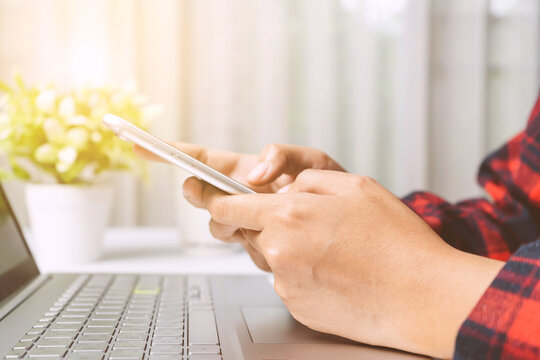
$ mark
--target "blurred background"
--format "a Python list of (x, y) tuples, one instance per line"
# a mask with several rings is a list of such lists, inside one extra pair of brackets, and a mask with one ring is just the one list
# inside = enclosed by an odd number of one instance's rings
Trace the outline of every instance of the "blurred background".
[[(540, 52), (540, 3), (535, 0), (129, 0), (0, 0), (0, 79), (11, 82), (13, 71), (18, 70), (29, 83), (53, 83), (67, 90), (85, 83), (135, 82), (152, 103), (162, 104), (164, 112), (152, 125), (152, 132), (166, 139), (186, 141), (243, 152), (258, 153), (268, 142), (291, 143), (321, 148), (351, 172), (373, 176), (400, 197), (418, 188), (432, 191), (453, 201), (482, 194), (474, 179), (481, 159), (524, 127), (539, 88)], [(112, 224), (124, 226), (173, 226), (182, 218), (181, 179), (186, 175), (167, 165), (151, 164), (151, 182), (147, 185), (128, 174), (115, 175), (116, 198)], [(14, 182), (10, 195), (23, 197), (18, 185)]]

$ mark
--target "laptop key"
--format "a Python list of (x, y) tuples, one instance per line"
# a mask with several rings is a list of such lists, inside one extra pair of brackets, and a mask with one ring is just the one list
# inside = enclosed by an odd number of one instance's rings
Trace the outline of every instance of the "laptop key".
[(66, 348), (53, 347), (47, 348), (49, 347), (45, 348), (36, 348), (32, 350), (29, 354), (31, 358), (52, 357), (63, 357), (66, 352)]
[(113, 360), (117, 359), (122, 360), (137, 360), (142, 359), (144, 352), (140, 350), (126, 350), (120, 349), (111, 351), (109, 358), (109, 359)]
[(123, 321), (123, 325), (144, 325), (149, 327), (151, 322), (149, 319), (126, 319)]
[(184, 359), (181, 355), (165, 354), (167, 355), (158, 354), (156, 355), (151, 355), (149, 359), (152, 360), (182, 360)]
[(111, 321), (116, 323), (119, 321), (120, 317), (120, 315), (92, 315), (92, 321), (96, 322), (97, 321), (106, 321), (111, 322)]
[(70, 360), (102, 360), (104, 354), (99, 352), (72, 352), (67, 359)]
[(13, 347), (14, 351), (16, 349), (22, 349), (27, 350), (31, 348), (32, 346), (32, 342), (19, 342)]
[(89, 352), (87, 351), (96, 352), (100, 352), (104, 353), (107, 350), (108, 344), (104, 342), (95, 342), (93, 343), (78, 343), (74, 345), (73, 350), (75, 352)]
[(158, 318), (177, 317), (183, 317), (183, 310), (170, 310), (162, 309), (164, 310), (159, 310), (158, 314)]
[(117, 323), (117, 321), (105, 320), (101, 320), (95, 319), (97, 320), (92, 320), (88, 323), (88, 327), (115, 327)]
[(31, 342), (32, 342), (38, 339), (39, 338), (39, 334), (28, 334), (28, 333), (22, 337), (19, 341), (24, 342), (28, 341)]
[(120, 329), (121, 332), (133, 332), (148, 331), (148, 327), (143, 325), (123, 325)]
[(6, 359), (14, 359), (21, 358), (26, 354), (26, 350), (24, 349), (13, 349), (9, 351), (5, 356)]
[(62, 314), (61, 313), (60, 318), (65, 318), (63, 319), (69, 318), (82, 319), (86, 320), (88, 316), (83, 314), (69, 313), (65, 313), (67, 314)]
[(123, 306), (115, 305), (99, 305), (98, 308), (100, 310), (112, 310), (121, 311), (123, 310)]
[(150, 320), (152, 317), (152, 315), (144, 314), (129, 314), (124, 318), (127, 320)]
[(49, 323), (37, 323), (32, 327), (35, 329), (42, 329), (46, 328), (51, 324)]
[(147, 336), (147, 332), (124, 332), (122, 331), (118, 334), (117, 339), (120, 340), (145, 340)]
[(92, 302), (73, 302), (69, 304), (70, 308), (92, 308), (94, 305), (94, 303)]
[(186, 360), (222, 360), (222, 357), (219, 355), (192, 355)]
[(165, 323), (177, 322), (182, 323), (184, 320), (184, 316), (180, 315), (175, 315), (177, 316), (158, 317), (156, 320), (156, 323), (160, 324)]
[(66, 338), (73, 339), (77, 336), (78, 332), (79, 331), (69, 330), (71, 331), (65, 330), (67, 331), (61, 331), (49, 332), (44, 335), (44, 338)]
[(157, 327), (154, 332), (154, 336), (182, 336), (183, 334), (183, 329), (182, 327), (170, 328), (163, 328)]
[(79, 338), (79, 342), (104, 342), (109, 343), (111, 339), (111, 335), (101, 334), (84, 334)]
[(84, 319), (80, 318), (60, 318), (55, 321), (55, 324), (61, 324), (78, 325), (82, 325), (85, 321)]
[(196, 344), (218, 344), (217, 330), (214, 315), (212, 311), (198, 310), (194, 310), (189, 313), (189, 322), (188, 335), (189, 345)]
[(50, 322), (54, 320), (54, 316), (49, 316), (45, 317), (43, 317), (37, 321), (41, 322)]
[(114, 349), (126, 349), (143, 350), (145, 349), (146, 343), (145, 341), (129, 340), (124, 341), (120, 340), (119, 340), (114, 343), (113, 348)]
[(159, 337), (154, 337), (153, 342), (153, 344), (171, 344), (182, 345), (183, 343), (183, 339), (180, 337), (175, 337), (157, 336)]
[(183, 347), (180, 345), (163, 345), (159, 344), (161, 345), (153, 345), (150, 349), (150, 353), (153, 354), (165, 354), (182, 355), (183, 351)]
[(152, 305), (141, 305), (133, 304), (128, 307), (128, 311), (145, 311), (151, 313), (153, 312), (154, 308)]
[(80, 324), (58, 324), (56, 323), (52, 325), (51, 324), (50, 331), (79, 331), (82, 327), (82, 325)]
[(159, 322), (159, 320), (155, 328), (182, 328), (183, 326), (183, 322), (181, 321), (166, 321), (168, 322), (163, 321)]
[(45, 338), (41, 340), (37, 343), (38, 348), (39, 347), (68, 347), (72, 344), (72, 339), (66, 338)]
[(101, 301), (101, 304), (106, 305), (113, 305), (124, 306), (126, 302), (123, 300), (105, 300), (105, 299)]
[(40, 329), (38, 328), (36, 329), (31, 329), (25, 334), (30, 335), (39, 335), (43, 334), (45, 330), (44, 329)]
[[(78, 311), (73, 310), (69, 311), (65, 311), (59, 316), (66, 317), (83, 317), (88, 318), (86, 317), (90, 316), (91, 311)], [(64, 316), (65, 315), (67, 316)], [(74, 316), (75, 315), (77, 316)]]
[(83, 332), (83, 334), (106, 334), (110, 336), (114, 331), (115, 328), (111, 326), (107, 326), (109, 327), (90, 327), (86, 328)]

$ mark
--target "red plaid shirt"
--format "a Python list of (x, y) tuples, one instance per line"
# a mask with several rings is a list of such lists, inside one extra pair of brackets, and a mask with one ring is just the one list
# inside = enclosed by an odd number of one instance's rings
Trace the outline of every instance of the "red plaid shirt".
[(479, 171), (478, 181), (493, 200), (474, 199), (452, 204), (433, 194), (422, 192), (410, 194), (404, 200), (412, 209), (426, 220), (445, 241), (458, 249), (507, 262), (461, 327), (456, 342), (455, 359), (540, 359), (540, 101), (539, 97), (530, 116), (526, 129), (484, 160)]

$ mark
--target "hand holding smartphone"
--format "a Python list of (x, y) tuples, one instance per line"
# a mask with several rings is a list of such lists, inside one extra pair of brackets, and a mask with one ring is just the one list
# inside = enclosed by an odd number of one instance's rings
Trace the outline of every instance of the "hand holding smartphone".
[(103, 123), (122, 139), (134, 143), (151, 152), (172, 164), (176, 165), (202, 180), (212, 185), (229, 194), (247, 194), (256, 192), (246, 186), (190, 156), (186, 154), (147, 132), (139, 128), (130, 122), (122, 118), (112, 114), (106, 114), (103, 118)]

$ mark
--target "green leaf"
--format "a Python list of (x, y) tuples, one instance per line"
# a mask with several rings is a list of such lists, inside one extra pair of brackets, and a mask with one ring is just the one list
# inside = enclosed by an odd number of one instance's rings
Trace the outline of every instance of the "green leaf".
[(14, 177), (12, 173), (4, 169), (0, 168), (0, 181), (12, 180)]
[(87, 163), (81, 160), (77, 160), (69, 170), (64, 173), (60, 174), (62, 179), (65, 183), (76, 183), (78, 177), (87, 165)]
[(26, 91), (26, 87), (24, 83), (24, 82), (20, 73), (16, 73), (14, 77), (15, 78), (15, 82), (19, 88), (21, 90), (24, 92)]
[(24, 180), (30, 180), (30, 174), (23, 168), (13, 159), (10, 159), (10, 164), (12, 171), (13, 175), (18, 178)]
[(0, 82), (0, 92), (2, 92), (6, 93), (11, 94), (13, 93), (13, 89), (5, 83), (1, 81)]

